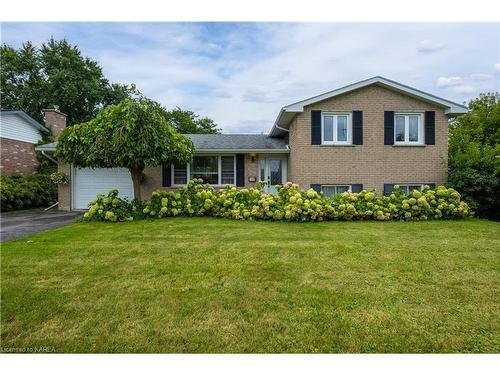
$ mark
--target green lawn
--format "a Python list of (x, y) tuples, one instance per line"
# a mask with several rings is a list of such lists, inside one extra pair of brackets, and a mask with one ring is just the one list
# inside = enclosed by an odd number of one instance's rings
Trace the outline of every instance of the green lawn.
[(210, 218), (171, 218), (161, 220), (111, 224), (77, 224), (5, 244), (1, 248), (2, 294), (2, 348), (53, 347), (56, 352), (431, 352), (500, 352), (500, 223), (476, 220), (445, 222), (334, 222), (312, 223), (247, 222)]

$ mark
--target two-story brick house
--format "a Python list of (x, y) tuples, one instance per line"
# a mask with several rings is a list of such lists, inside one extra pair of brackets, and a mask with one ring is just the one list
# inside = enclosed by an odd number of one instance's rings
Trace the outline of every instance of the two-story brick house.
[[(273, 193), (277, 184), (292, 181), (304, 189), (313, 188), (330, 196), (347, 190), (358, 191), (365, 189), (388, 193), (396, 183), (405, 188), (419, 188), (424, 184), (445, 184), (447, 176), (448, 118), (467, 112), (466, 107), (381, 77), (375, 77), (283, 107), (268, 135), (243, 134), (187, 135), (194, 143), (196, 154), (191, 164), (185, 165), (170, 165), (146, 169), (142, 194), (147, 196), (157, 189), (171, 189), (183, 186), (192, 178), (201, 178), (206, 182), (218, 187), (227, 184), (249, 187), (262, 180), (267, 183), (266, 190)], [(129, 172), (124, 169), (76, 169), (61, 164), (60, 169), (72, 174), (71, 185), (59, 191), (60, 209), (81, 209), (98, 194), (117, 187), (124, 195), (131, 197), (133, 190)], [(40, 150), (53, 151), (56, 144), (40, 146)]]

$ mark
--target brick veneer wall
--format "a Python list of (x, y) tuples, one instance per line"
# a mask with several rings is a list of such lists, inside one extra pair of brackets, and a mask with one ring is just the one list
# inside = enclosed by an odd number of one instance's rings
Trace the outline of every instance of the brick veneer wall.
[[(70, 183), (62, 185), (60, 183), (58, 186), (58, 210), (69, 211), (71, 210), (71, 198), (72, 200), (71, 191), (72, 191), (71, 186), (71, 180)], [(66, 175), (70, 176), (70, 180), (72, 179), (71, 166), (68, 164), (58, 163), (58, 171), (66, 174)]]
[[(162, 167), (148, 167), (144, 169), (145, 179), (141, 186), (141, 194), (143, 199), (149, 199), (153, 191), (160, 189), (169, 190), (177, 190), (174, 188), (162, 187)], [(248, 179), (250, 177), (255, 177), (258, 182), (258, 154), (253, 163), (251, 160), (250, 154), (245, 154), (245, 187), (253, 187), (255, 184), (255, 182), (249, 182)]]
[(31, 143), (4, 138), (0, 138), (0, 170), (2, 175), (8, 176), (15, 172), (18, 172), (25, 176), (31, 175), (35, 173), (39, 164), (34, 148), (35, 146)]
[[(252, 162), (250, 154), (245, 154), (245, 187), (248, 188), (254, 187), (256, 183), (258, 182), (259, 178), (258, 170), (259, 160), (259, 155), (256, 156), (254, 161)], [(249, 182), (249, 177), (255, 177), (256, 181), (256, 182)]]
[[(369, 86), (307, 107), (297, 116), (290, 126), (290, 153), (288, 167), (288, 179), (306, 190), (312, 184), (345, 184), (362, 183), (365, 189), (374, 189), (378, 192), (383, 192), (383, 183), (425, 182), (447, 183), (448, 121), (443, 108), (424, 102), (379, 86)], [(359, 110), (363, 111), (363, 145), (349, 146), (333, 146), (311, 145), (311, 110), (332, 111), (348, 111)], [(400, 146), (384, 145), (384, 111), (420, 111), (436, 111), (435, 145), (421, 146)]]

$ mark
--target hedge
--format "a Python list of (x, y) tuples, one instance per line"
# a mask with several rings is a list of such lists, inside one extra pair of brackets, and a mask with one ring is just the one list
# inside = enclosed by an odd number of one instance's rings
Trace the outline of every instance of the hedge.
[(112, 190), (107, 196), (98, 195), (95, 201), (89, 203), (89, 209), (84, 215), (83, 221), (129, 221), (141, 218), (161, 218), (175, 216), (210, 216), (237, 219), (293, 221), (356, 220), (408, 220), (456, 219), (472, 216), (472, 212), (467, 204), (461, 200), (460, 194), (453, 189), (439, 186), (434, 191), (425, 185), (422, 192), (415, 190), (407, 195), (396, 185), (391, 196), (380, 196), (365, 190), (359, 193), (344, 192), (331, 199), (313, 190), (301, 191), (298, 186), (289, 182), (282, 186), (278, 186), (278, 195), (264, 193), (260, 187), (238, 189), (230, 185), (218, 191), (211, 186), (202, 184), (202, 180), (194, 179), (177, 192), (160, 190), (153, 192), (151, 200), (143, 202), (130, 202), (119, 197), (117, 190)]
[(35, 174), (31, 176), (25, 177), (20, 174), (14, 174), (10, 176), (3, 176), (0, 178), (1, 204), (1, 211), (7, 211), (48, 206), (54, 204), (57, 200), (57, 185), (54, 184), (48, 174)]

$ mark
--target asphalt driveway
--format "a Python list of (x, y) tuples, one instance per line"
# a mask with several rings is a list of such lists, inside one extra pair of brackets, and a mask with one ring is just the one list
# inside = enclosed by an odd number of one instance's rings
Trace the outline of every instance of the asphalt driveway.
[(76, 218), (82, 214), (78, 212), (65, 212), (56, 210), (44, 211), (41, 209), (36, 210), (32, 210), (8, 213), (2, 213), (1, 217), (0, 234), (0, 242), (4, 243), (4, 242), (60, 227), (71, 224)]

